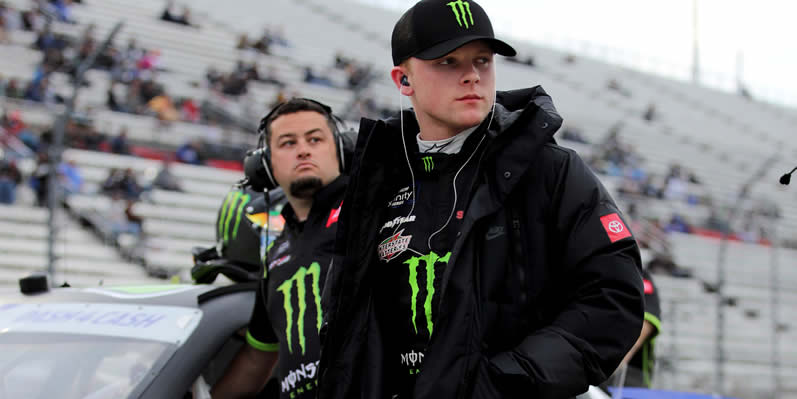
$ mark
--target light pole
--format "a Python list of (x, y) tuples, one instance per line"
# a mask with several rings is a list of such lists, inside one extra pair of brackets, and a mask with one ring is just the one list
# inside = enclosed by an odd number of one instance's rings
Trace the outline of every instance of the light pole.
[(55, 244), (57, 237), (57, 227), (55, 221), (56, 210), (58, 209), (58, 200), (60, 196), (57, 175), (63, 151), (64, 133), (66, 125), (74, 110), (76, 101), (85, 73), (94, 63), (98, 55), (107, 49), (112, 43), (114, 37), (120, 30), (124, 23), (120, 21), (114, 27), (101, 46), (97, 47), (88, 57), (81, 62), (76, 71), (72, 95), (67, 100), (63, 114), (56, 121), (52, 142), (48, 151), (49, 164), (47, 179), (48, 231), (47, 251), (48, 257), (48, 274), (51, 284), (55, 285), (55, 265), (56, 261)]

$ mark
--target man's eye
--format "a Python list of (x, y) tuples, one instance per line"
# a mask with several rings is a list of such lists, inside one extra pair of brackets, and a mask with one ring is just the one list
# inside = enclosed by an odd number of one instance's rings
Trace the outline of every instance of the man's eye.
[(294, 145), (296, 143), (292, 140), (286, 140), (288, 141), (283, 141), (280, 145), (280, 147), (285, 147)]
[(321, 141), (321, 139), (317, 137), (313, 137), (309, 140), (313, 143), (316, 143)]
[(489, 64), (491, 60), (487, 57), (481, 57), (476, 60), (477, 63), (482, 64)]
[(456, 60), (452, 58), (447, 58), (439, 62), (440, 65), (452, 65), (456, 63)]

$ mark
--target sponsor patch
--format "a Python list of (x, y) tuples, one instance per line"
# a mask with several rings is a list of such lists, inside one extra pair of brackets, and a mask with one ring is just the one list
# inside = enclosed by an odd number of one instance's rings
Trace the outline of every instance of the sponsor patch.
[(410, 235), (406, 236), (402, 236), (404, 230), (402, 230), (381, 242), (378, 247), (379, 259), (389, 262), (392, 258), (408, 249), (412, 236)]
[(626, 238), (631, 237), (631, 233), (622, 221), (617, 213), (611, 213), (613, 214), (606, 215), (600, 218), (600, 220), (611, 242), (613, 243), (622, 239)]
[(279, 256), (283, 253), (290, 248), (290, 243), (289, 241), (285, 241), (277, 247), (275, 251), (273, 256)]
[(388, 207), (392, 208), (396, 208), (401, 206), (407, 203), (412, 204), (414, 200), (414, 196), (412, 191), (410, 191), (410, 187), (408, 186), (401, 189), (388, 203)]
[(281, 257), (271, 262), (268, 266), (268, 270), (272, 270), (274, 268), (282, 265), (286, 263), (291, 260), (291, 255), (287, 255), (282, 257)]
[(648, 295), (653, 294), (654, 290), (654, 287), (650, 280), (646, 279), (643, 279), (644, 293), (644, 294)]
[(386, 222), (380, 229), (380, 233), (387, 228), (392, 228), (401, 225), (401, 224), (414, 222), (416, 219), (416, 215), (412, 215), (408, 216), (402, 217), (397, 217), (391, 220)]

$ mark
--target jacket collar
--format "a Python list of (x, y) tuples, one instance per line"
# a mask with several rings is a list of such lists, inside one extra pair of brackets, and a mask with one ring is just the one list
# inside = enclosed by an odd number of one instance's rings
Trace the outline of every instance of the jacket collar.
[[(562, 119), (556, 110), (550, 97), (539, 85), (531, 88), (498, 92), (495, 110), (482, 123), (478, 129), (490, 129), (486, 132), (488, 140), (485, 155), (488, 177), (494, 184), (495, 193), (500, 201), (510, 193), (519, 180), (535, 161), (537, 153), (545, 143), (554, 142), (553, 136), (562, 124)], [(362, 155), (360, 170), (372, 171), (380, 169), (385, 173), (384, 178), (409, 178), (408, 167), (404, 152), (405, 142), (409, 152), (419, 127), (413, 110), (403, 110), (404, 136), (404, 144), (401, 139), (401, 119), (399, 114), (384, 121), (362, 120), (357, 152)]]

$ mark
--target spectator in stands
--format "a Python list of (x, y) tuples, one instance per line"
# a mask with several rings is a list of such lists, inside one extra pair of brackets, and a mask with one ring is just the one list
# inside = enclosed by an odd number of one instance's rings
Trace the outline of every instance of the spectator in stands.
[(130, 146), (128, 142), (128, 130), (127, 126), (123, 126), (120, 131), (118, 135), (111, 140), (110, 145), (111, 152), (115, 154), (126, 155), (131, 155), (131, 150)]
[(49, 76), (44, 76), (36, 82), (31, 82), (25, 92), (25, 99), (31, 101), (43, 103), (48, 105), (63, 102), (63, 98), (52, 90), (49, 83)]
[(188, 6), (183, 6), (181, 15), (176, 14), (174, 10), (174, 1), (170, 0), (167, 4), (167, 6), (163, 12), (160, 19), (165, 21), (183, 25), (187, 26), (191, 26), (190, 17), (190, 10)]
[(112, 168), (101, 187), (103, 193), (112, 196), (118, 195), (125, 198), (133, 200), (138, 199), (142, 191), (142, 189), (137, 180), (134, 172), (129, 168), (124, 170)]
[(106, 105), (111, 111), (118, 112), (124, 112), (124, 108), (122, 104), (118, 101), (116, 97), (115, 88), (117, 83), (114, 81), (112, 81), (106, 93)]
[(314, 72), (312, 67), (308, 66), (304, 68), (304, 82), (312, 84), (315, 84), (330, 87), (335, 87), (334, 83), (327, 77), (322, 76), (318, 75)]
[(14, 99), (19, 99), (24, 97), (24, 91), (20, 86), (19, 81), (15, 78), (10, 78), (5, 88), (5, 93), (6, 97)]
[(46, 27), (47, 23), (47, 18), (43, 14), (37, 7), (32, 10), (24, 11), (22, 13), (22, 22), (24, 30), (28, 31), (39, 32)]
[(94, 127), (90, 127), (86, 132), (83, 138), (83, 144), (82, 148), (89, 150), (96, 151), (100, 151), (105, 141), (104, 135), (99, 132)]
[(0, 120), (0, 124), (8, 133), (17, 137), (24, 144), (33, 151), (35, 152), (39, 150), (39, 139), (36, 134), (28, 128), (22, 119), (21, 113), (17, 110), (3, 115)]
[(671, 219), (668, 224), (665, 228), (665, 231), (670, 232), (674, 232), (690, 234), (692, 230), (691, 226), (687, 222), (685, 218), (679, 214), (674, 213)]
[(613, 78), (608, 81), (607, 85), (608, 89), (612, 90), (617, 92), (625, 97), (631, 97), (631, 92), (620, 84), (620, 82), (616, 79)]
[(267, 55), (271, 54), (270, 48), (272, 43), (272, 39), (270, 33), (266, 27), (262, 36), (255, 42), (250, 44), (251, 47), (256, 50), (263, 54)]
[[(130, 234), (138, 238), (141, 232), (141, 218), (132, 213), (133, 201), (127, 200), (119, 193), (112, 194), (112, 200), (107, 213), (106, 219), (110, 225), (112, 234), (112, 238), (115, 242), (121, 234)], [(129, 215), (134, 215), (134, 220), (130, 219)]]
[(583, 144), (589, 144), (588, 140), (584, 137), (582, 132), (579, 128), (572, 126), (566, 126), (562, 131), (560, 135), (563, 140), (567, 140)]
[(37, 163), (30, 179), (30, 185), (36, 194), (37, 206), (47, 206), (48, 185), (47, 180), (49, 173), (49, 158), (46, 151), (40, 151), (37, 155)]
[(152, 112), (154, 113), (158, 120), (165, 123), (177, 121), (180, 115), (169, 96), (164, 93), (162, 93), (151, 99), (147, 105)]
[(236, 49), (242, 50), (249, 49), (250, 47), (248, 36), (248, 35), (244, 33), (239, 36), (238, 42), (236, 46)]
[(17, 168), (15, 161), (3, 160), (0, 163), (0, 203), (3, 204), (10, 205), (14, 203), (16, 198), (16, 191), (17, 185), (21, 182), (22, 178), (21, 174)]
[(657, 117), (657, 113), (655, 105), (656, 104), (650, 103), (646, 109), (643, 115), (643, 119), (648, 122), (650, 122), (654, 121)]
[(83, 177), (74, 161), (67, 161), (60, 164), (58, 168), (59, 184), (63, 194), (68, 195), (81, 192), (83, 187)]
[(196, 165), (201, 165), (203, 162), (201, 153), (202, 145), (200, 141), (196, 140), (192, 140), (178, 148), (176, 152), (176, 158), (179, 162), (184, 163)]
[(52, 10), (58, 18), (59, 21), (62, 22), (74, 24), (75, 22), (72, 16), (72, 0), (50, 0), (50, 5)]
[(67, 61), (65, 57), (62, 49), (54, 48), (49, 48), (44, 51), (44, 56), (42, 64), (48, 68), (52, 71), (57, 71), (62, 69), (67, 65)]
[(182, 191), (179, 180), (171, 171), (171, 160), (167, 159), (162, 162), (161, 167), (157, 174), (152, 183), (152, 187), (170, 191)]
[(334, 64), (337, 69), (345, 70), (351, 63), (352, 61), (343, 55), (341, 51), (339, 49), (335, 54)]
[(45, 51), (51, 48), (61, 49), (61, 48), (65, 47), (65, 43), (60, 39), (56, 37), (54, 33), (53, 33), (49, 24), (47, 24), (43, 30), (39, 33), (36, 40), (34, 44), (35, 48), (41, 51)]
[(0, 43), (4, 43), (8, 42), (8, 31), (9, 31), (6, 20), (6, 14), (8, 13), (8, 9), (4, 3), (0, 1)]
[(180, 109), (180, 114), (181, 120), (194, 123), (199, 123), (201, 119), (200, 111), (199, 107), (193, 99), (188, 98), (181, 100)]
[(166, 7), (162, 13), (160, 19), (164, 21), (171, 22), (176, 22), (178, 17), (176, 14), (174, 2), (173, 0), (168, 0)]

